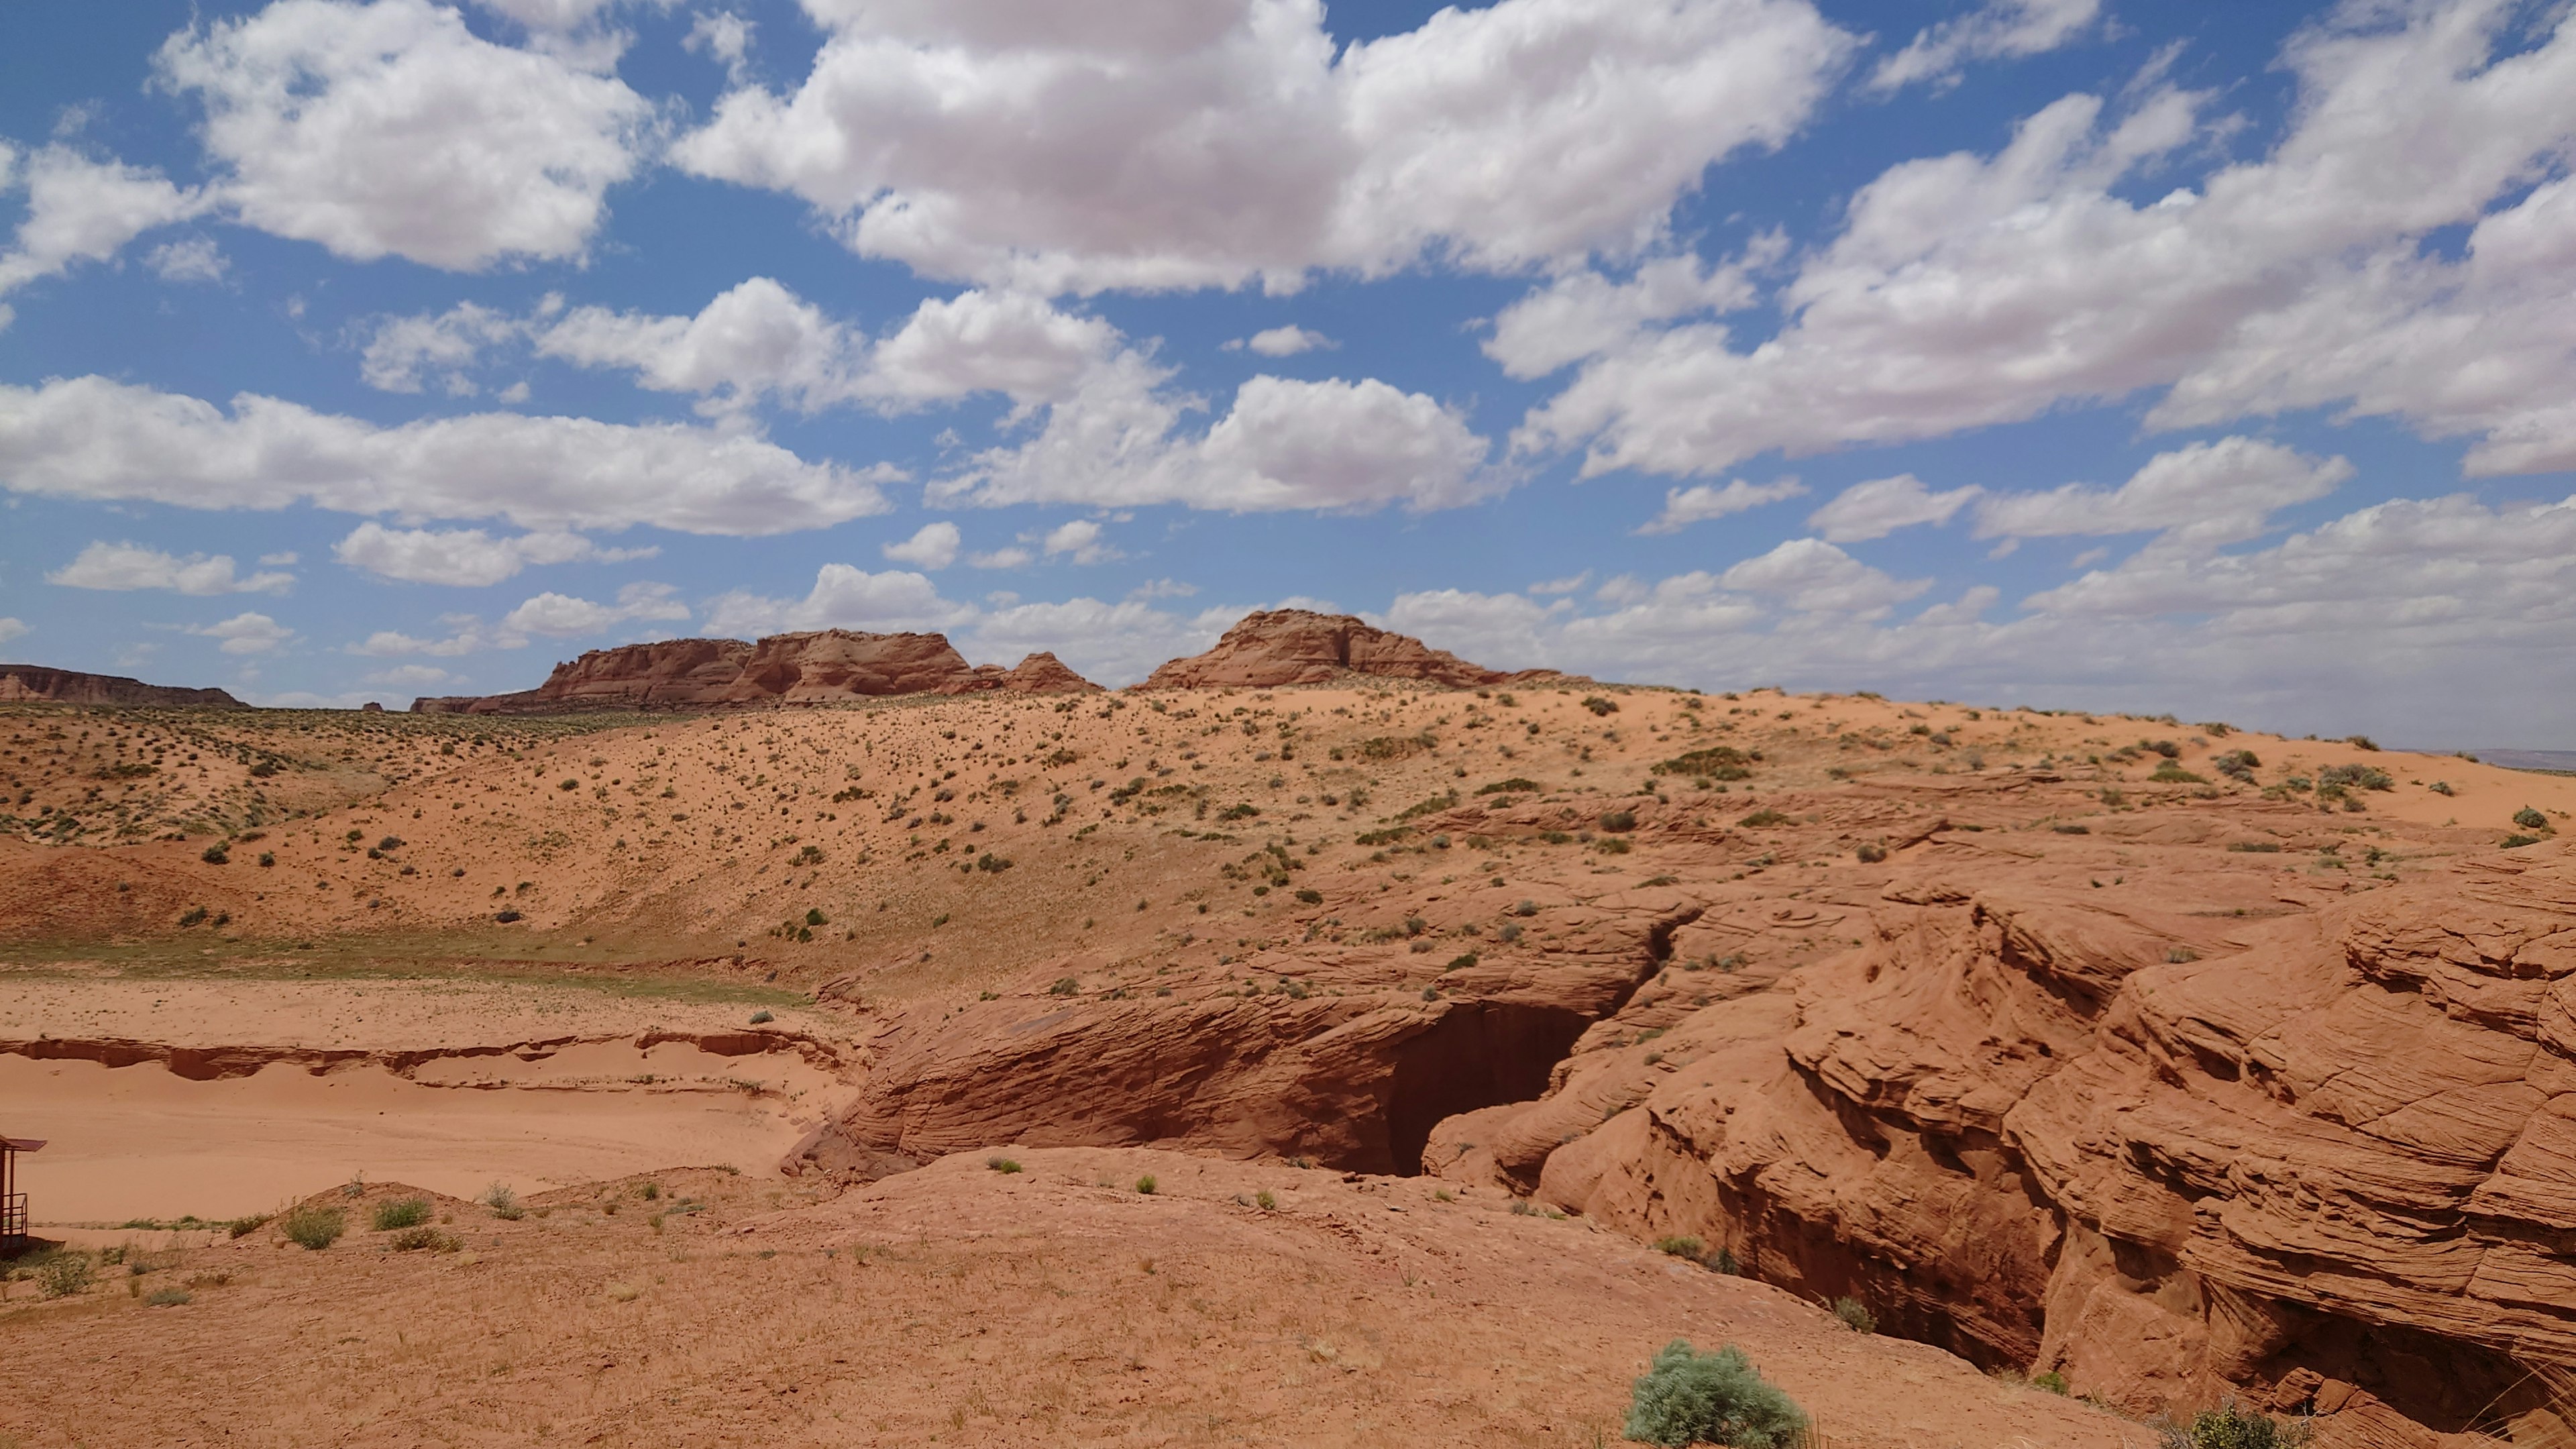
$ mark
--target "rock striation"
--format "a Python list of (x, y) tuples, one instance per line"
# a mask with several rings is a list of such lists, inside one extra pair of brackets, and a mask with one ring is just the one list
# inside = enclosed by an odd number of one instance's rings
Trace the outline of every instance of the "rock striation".
[(420, 698), (411, 707), (418, 713), (534, 714), (605, 710), (666, 710), (827, 704), (854, 699), (919, 694), (1090, 692), (1099, 689), (1047, 653), (1031, 654), (1009, 670), (996, 665), (970, 666), (942, 634), (929, 633), (878, 634), (830, 630), (769, 636), (754, 642), (726, 639), (671, 640), (593, 651), (556, 667), (545, 683), (532, 690), (493, 696)]
[(1213, 648), (1198, 655), (1166, 662), (1139, 687), (1149, 690), (1219, 687), (1262, 687), (1329, 683), (1354, 675), (1404, 679), (1460, 688), (1567, 678), (1552, 671), (1503, 672), (1487, 669), (1428, 646), (1416, 638), (1379, 629), (1354, 616), (1286, 609), (1254, 612), (1229, 629)]
[(0, 664), (0, 702), (47, 702), (97, 706), (250, 708), (220, 688), (198, 689), (151, 685), (131, 678), (28, 665)]

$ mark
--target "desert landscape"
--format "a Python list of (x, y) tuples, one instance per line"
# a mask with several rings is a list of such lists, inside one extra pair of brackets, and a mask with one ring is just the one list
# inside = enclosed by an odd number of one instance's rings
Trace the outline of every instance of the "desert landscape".
[(2154, 1444), (2158, 1422), (2226, 1406), (2337, 1445), (2563, 1444), (2576, 1351), (2576, 859), (2563, 844), (2576, 778), (2203, 722), (1749, 688), (1711, 693), (1487, 670), (1348, 617), (1276, 611), (1114, 693), (1048, 659), (973, 671), (938, 637), (835, 632), (586, 654), (521, 696), (424, 699), (412, 713), (255, 710), (26, 686), (0, 708), (0, 1089), (41, 1241), (0, 1296), (0, 1348), (17, 1366), (0, 1433), (29, 1448), (80, 1443), (1612, 1443), (1636, 1378), (1667, 1341), (1737, 1346), (1805, 1410), (1815, 1446)]

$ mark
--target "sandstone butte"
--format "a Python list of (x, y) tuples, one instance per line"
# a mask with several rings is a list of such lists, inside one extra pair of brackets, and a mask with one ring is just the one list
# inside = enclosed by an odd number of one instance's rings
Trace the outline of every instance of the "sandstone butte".
[(1372, 627), (1356, 617), (1290, 609), (1251, 613), (1230, 629), (1210, 651), (1164, 663), (1140, 687), (1146, 690), (1228, 687), (1260, 688), (1327, 683), (1351, 675), (1418, 681), (1452, 687), (1472, 687), (1568, 678), (1546, 669), (1513, 673), (1484, 669), (1412, 637)]
[(135, 679), (30, 665), (0, 664), (0, 702), (48, 702), (88, 706), (165, 708), (180, 707), (244, 708), (240, 701), (219, 688), (197, 689), (150, 685)]
[[(1012, 1150), (1177, 1153), (1437, 1182), (1464, 1204), (1509, 1196), (1635, 1243), (1697, 1239), (1700, 1258), (1812, 1303), (1859, 1298), (1881, 1327), (2001, 1372), (2061, 1374), (2074, 1391), (2135, 1416), (2232, 1397), (2314, 1418), (2320, 1447), (2566, 1444), (2576, 1371), (2576, 848), (2558, 837), (2576, 782), (2443, 758), (2147, 719), (1751, 691), (1720, 696), (1498, 676), (1353, 621), (1258, 615), (1151, 693), (966, 699), (526, 736), (430, 735), (437, 721), (369, 725), (388, 785), (262, 840), (276, 871), (206, 863), (196, 841), (79, 850), (0, 839), (0, 933), (192, 942), (170, 919), (215, 908), (255, 940), (441, 936), (460, 950), (503, 929), (549, 940), (651, 926), (657, 959), (794, 987), (852, 1033), (850, 1089), (780, 1161), (796, 1190), (850, 1203)], [(163, 1048), (54, 1028), (0, 1052), (115, 1063)], [(64, 807), (104, 746), (56, 729)], [(733, 644), (642, 646), (677, 682)], [(180, 779), (174, 819), (241, 799)], [(1321, 668), (1325, 684), (1171, 685), (1171, 679), (1299, 679)], [(564, 699), (587, 677), (577, 661), (548, 683)], [(353, 854), (388, 825), (412, 839)]]
[(1032, 653), (1014, 667), (970, 666), (943, 635), (932, 633), (878, 634), (829, 630), (768, 636), (754, 642), (726, 639), (683, 639), (591, 651), (558, 666), (537, 689), (491, 697), (421, 697), (411, 707), (416, 713), (539, 714), (584, 710), (675, 710), (772, 705), (814, 705), (865, 698), (917, 694), (953, 695), (992, 691), (1031, 693), (1097, 691), (1097, 687), (1061, 663), (1052, 653)]

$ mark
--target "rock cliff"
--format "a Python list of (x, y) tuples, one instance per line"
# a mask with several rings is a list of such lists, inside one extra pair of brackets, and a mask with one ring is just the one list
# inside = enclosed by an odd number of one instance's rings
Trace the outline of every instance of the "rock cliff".
[(821, 704), (850, 699), (915, 694), (963, 694), (990, 691), (1033, 693), (1097, 690), (1049, 653), (1030, 654), (1014, 667), (970, 666), (942, 634), (876, 634), (831, 630), (770, 636), (755, 642), (725, 639), (671, 640), (592, 651), (559, 666), (534, 690), (496, 696), (421, 698), (411, 708), (420, 713), (529, 714), (600, 710), (664, 710)]
[(134, 679), (37, 666), (0, 664), (0, 702), (35, 701), (97, 706), (249, 708), (220, 688), (197, 689), (150, 685)]
[(1505, 672), (1486, 669), (1425, 645), (1421, 640), (1373, 627), (1356, 617), (1290, 609), (1251, 613), (1230, 629), (1213, 648), (1199, 655), (1173, 660), (1158, 668), (1140, 687), (1149, 690), (1209, 687), (1259, 687), (1329, 683), (1353, 674), (1419, 681), (1453, 687), (1567, 678), (1550, 671)]

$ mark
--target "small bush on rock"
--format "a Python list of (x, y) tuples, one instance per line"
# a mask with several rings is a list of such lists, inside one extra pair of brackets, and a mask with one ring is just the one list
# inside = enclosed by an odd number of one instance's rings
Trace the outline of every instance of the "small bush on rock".
[(427, 1222), (430, 1216), (430, 1203), (424, 1198), (409, 1198), (379, 1203), (372, 1211), (371, 1226), (374, 1231), (382, 1232), (414, 1227)]
[(2162, 1449), (2294, 1449), (2309, 1442), (2308, 1426), (2296, 1423), (2286, 1424), (2230, 1400), (2217, 1408), (2202, 1411), (2186, 1422), (2169, 1418), (2156, 1424)]
[(1625, 1438), (1672, 1448), (1705, 1443), (1744, 1449), (1789, 1449), (1806, 1431), (1808, 1418), (1785, 1392), (1761, 1376), (1740, 1348), (1726, 1346), (1711, 1354), (1697, 1354), (1686, 1340), (1676, 1339), (1657, 1354), (1648, 1373), (1635, 1381), (1631, 1410), (1624, 1427)]
[(281, 1224), (282, 1230), (288, 1239), (309, 1250), (318, 1251), (327, 1248), (346, 1231), (346, 1215), (338, 1209), (327, 1209), (304, 1205), (291, 1210)]

